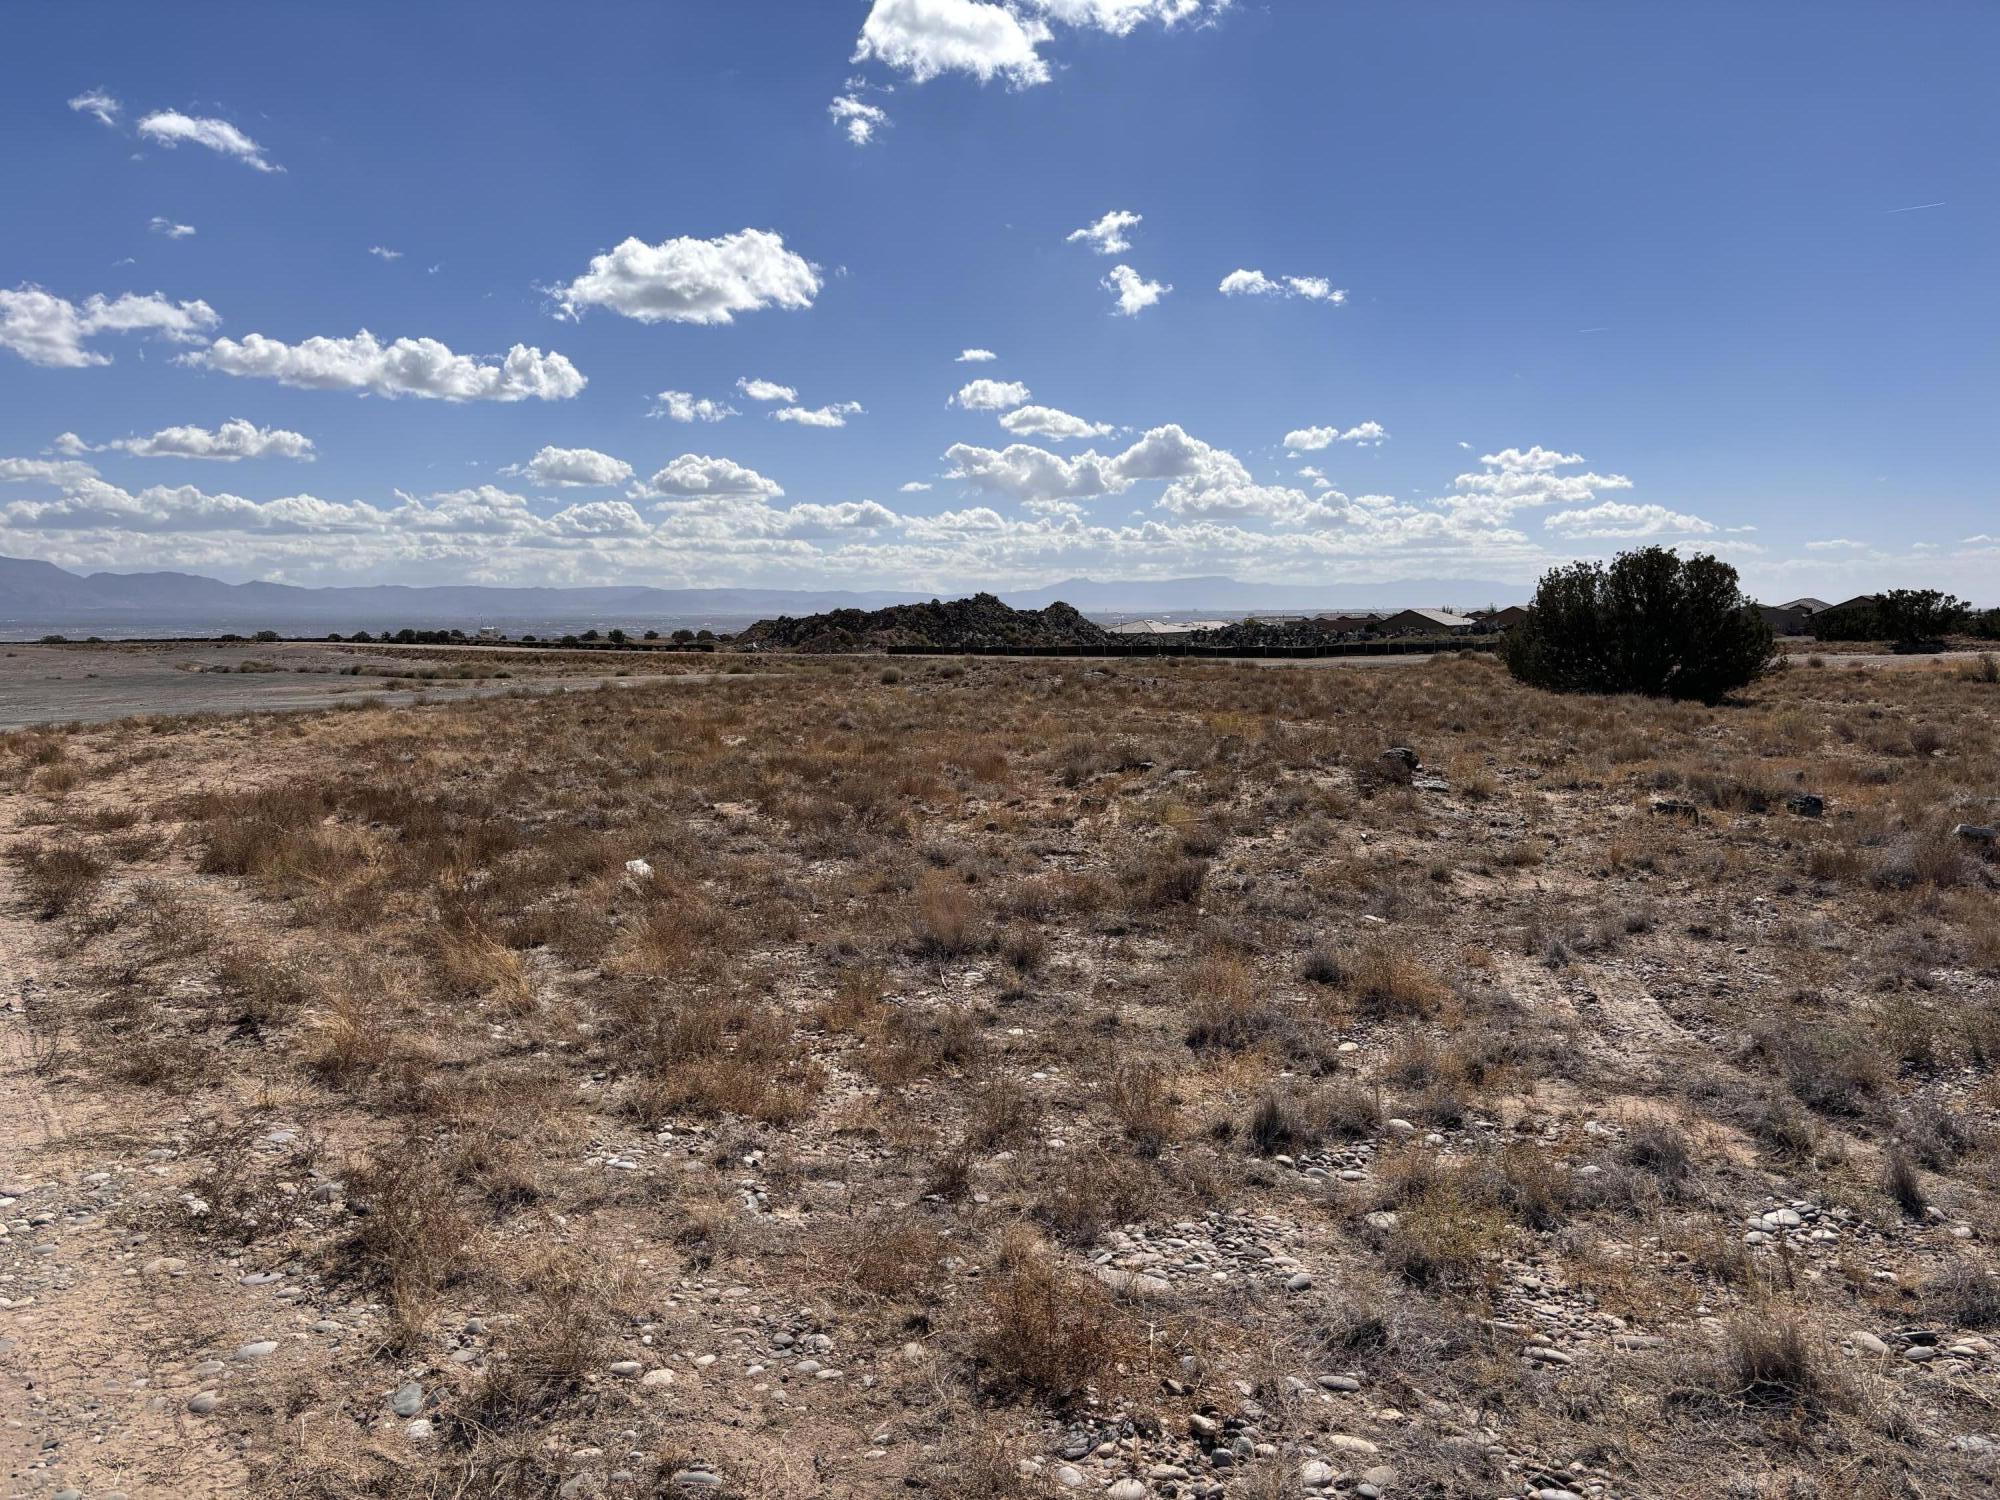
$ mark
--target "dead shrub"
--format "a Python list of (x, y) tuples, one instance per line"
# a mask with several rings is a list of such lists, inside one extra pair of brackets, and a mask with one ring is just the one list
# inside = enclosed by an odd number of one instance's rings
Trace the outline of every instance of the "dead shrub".
[(1347, 970), (1339, 955), (1331, 949), (1322, 946), (1313, 948), (1306, 956), (1301, 965), (1301, 977), (1307, 982), (1327, 986), (1337, 986), (1345, 984), (1348, 978)]
[(1396, 1223), (1386, 1233), (1380, 1254), (1387, 1269), (1413, 1285), (1427, 1289), (1468, 1290), (1485, 1284), (1494, 1273), (1487, 1257), (1500, 1244), (1502, 1223), (1496, 1213), (1473, 1202), (1455, 1184), (1443, 1183), (1426, 1191), (1396, 1211)]
[(1693, 1173), (1693, 1153), (1685, 1133), (1672, 1122), (1650, 1117), (1636, 1123), (1627, 1131), (1623, 1144), (1622, 1156), (1627, 1163), (1651, 1174), (1666, 1192), (1678, 1192)]
[(944, 1243), (937, 1232), (915, 1217), (879, 1216), (858, 1224), (842, 1240), (841, 1265), (845, 1289), (861, 1298), (892, 1303), (927, 1302), (932, 1298), (944, 1274), (940, 1256)]
[(1041, 1113), (1032, 1095), (1016, 1081), (1004, 1077), (994, 1079), (982, 1088), (973, 1101), (966, 1125), (966, 1143), (980, 1150), (990, 1151), (1019, 1143), (1033, 1137)]
[(379, 1024), (375, 1006), (365, 991), (343, 988), (329, 996), (325, 1010), (312, 1021), (302, 1057), (307, 1070), (331, 1085), (353, 1088), (381, 1069), (391, 1057), (391, 1037), (387, 1028)]
[(1840, 1026), (1767, 1026), (1753, 1036), (1752, 1055), (1768, 1059), (1800, 1102), (1821, 1113), (1839, 1116), (1862, 1116), (1883, 1094), (1891, 1080), (1873, 1039), (1857, 1029)]
[(1883, 1171), (1883, 1190), (1905, 1215), (1912, 1218), (1921, 1218), (1930, 1203), (1916, 1163), (1902, 1146), (1896, 1144), (1886, 1153)]
[(496, 1331), (496, 1356), (484, 1362), (476, 1380), (460, 1399), (444, 1409), (440, 1419), (446, 1430), (470, 1441), (537, 1422), (582, 1391), (604, 1363), (607, 1327), (614, 1310), (615, 1290), (601, 1263), (564, 1246), (527, 1266), (523, 1280), (528, 1295), (520, 1315)]
[(856, 1033), (880, 1019), (884, 1010), (885, 975), (879, 967), (859, 967), (842, 972), (835, 986), (834, 993), (815, 1008), (812, 1019), (824, 1030), (836, 1034)]
[(1708, 1382), (1715, 1393), (1748, 1404), (1818, 1407), (1832, 1391), (1831, 1381), (1797, 1315), (1784, 1310), (1768, 1308), (1757, 1315), (1738, 1318), (1726, 1329), (1722, 1350), (1711, 1371)]
[(484, 927), (475, 923), (458, 923), (429, 930), (430, 973), (445, 998), (482, 1000), (513, 1014), (525, 1014), (533, 1008), (536, 993), (523, 956)]
[(727, 976), (729, 961), (741, 938), (726, 912), (701, 892), (671, 887), (653, 891), (620, 946), (619, 964), (627, 972), (707, 985), (719, 984)]
[(1160, 1185), (1152, 1168), (1135, 1167), (1129, 1158), (1115, 1158), (1104, 1152), (1082, 1151), (1062, 1155), (1045, 1175), (1029, 1212), (1061, 1242), (1081, 1248), (1094, 1245), (1107, 1228), (1148, 1218), (1158, 1201)]
[(284, 959), (241, 946), (224, 947), (215, 960), (214, 981), (218, 996), (232, 1004), (240, 1021), (255, 1027), (264, 1027), (291, 1013), (309, 1001), (312, 991), (300, 967)]
[(1357, 1002), (1366, 1012), (1379, 1017), (1404, 1017), (1419, 1018), (1431, 1015), (1442, 1006), (1449, 993), (1445, 985), (1414, 956), (1386, 944), (1375, 944), (1358, 951), (1349, 967), (1348, 988)]
[(1046, 959), (1049, 943), (1045, 930), (1039, 926), (1023, 922), (1017, 922), (1009, 925), (1004, 934), (1000, 950), (1003, 960), (1016, 971), (1025, 976), (1039, 972)]
[(916, 1013), (900, 1008), (887, 1010), (871, 1033), (857, 1060), (862, 1070), (884, 1088), (901, 1088), (919, 1080), (969, 1068), (984, 1053), (979, 1018), (970, 1009), (954, 1008), (931, 1013)]
[(1191, 1048), (1238, 1051), (1255, 1045), (1275, 1030), (1279, 1019), (1275, 1012), (1255, 998), (1252, 972), (1245, 960), (1229, 954), (1207, 954), (1187, 968), (1181, 986), (1182, 1003), (1188, 1015), (1186, 1041)]
[(1112, 1107), (1127, 1140), (1141, 1157), (1156, 1158), (1176, 1135), (1177, 1105), (1170, 1077), (1158, 1064), (1148, 1062), (1122, 1066), (1114, 1073), (1111, 1086)]
[(1934, 828), (1923, 833), (1904, 836), (1885, 849), (1877, 859), (1869, 879), (1882, 890), (1905, 890), (1925, 886), (1937, 889), (1949, 889), (1964, 885), (1973, 879), (1974, 864), (1961, 841), (1944, 828)]
[(1918, 1296), (1925, 1317), (1961, 1329), (1991, 1330), (2000, 1327), (2000, 1278), (1991, 1269), (1968, 1256), (1961, 1254), (1952, 1258), (1939, 1270), (1922, 1283)]
[(297, 1174), (310, 1170), (314, 1154), (310, 1142), (292, 1151), (275, 1152), (258, 1148), (266, 1132), (257, 1119), (249, 1118), (215, 1128), (194, 1143), (193, 1152), (203, 1165), (187, 1185), (191, 1200), (187, 1225), (202, 1237), (246, 1246), (286, 1228), (297, 1208), (296, 1200), (282, 1188)]
[(1204, 859), (1182, 855), (1155, 854), (1126, 867), (1120, 878), (1132, 908), (1137, 911), (1150, 912), (1193, 903), (1200, 894), (1208, 873), (1208, 863)]
[(1330, 1138), (1349, 1141), (1365, 1139), (1375, 1132), (1382, 1120), (1381, 1100), (1375, 1092), (1355, 1084), (1335, 1083), (1315, 1093), (1310, 1101), (1310, 1117), (1318, 1134)]
[(1017, 1237), (1003, 1246), (1001, 1264), (985, 1279), (981, 1325), (975, 1337), (976, 1356), (991, 1385), (1000, 1391), (1064, 1407), (1106, 1380), (1130, 1345), (1124, 1319), (1103, 1286), (1056, 1263), (1045, 1250)]
[(437, 1163), (429, 1142), (416, 1138), (355, 1165), (345, 1174), (356, 1224), (336, 1267), (356, 1273), (385, 1298), (398, 1341), (413, 1344), (421, 1335), (442, 1290), (460, 1276), (470, 1262), (472, 1225), (459, 1206), (453, 1184)]
[(1252, 1149), (1263, 1156), (1292, 1152), (1309, 1141), (1308, 1131), (1297, 1107), (1292, 1100), (1276, 1092), (1265, 1092), (1251, 1110), (1246, 1133)]
[(47, 920), (65, 916), (82, 908), (100, 887), (107, 868), (105, 862), (85, 848), (70, 846), (52, 848), (41, 844), (18, 846), (10, 853), (21, 873), (22, 883), (37, 915)]
[(939, 871), (925, 874), (918, 891), (912, 923), (912, 947), (918, 956), (937, 961), (961, 956), (981, 950), (987, 943), (985, 924), (964, 881)]
[(239, 794), (218, 794), (198, 801), (192, 813), (201, 824), (201, 853), (197, 864), (202, 873), (263, 878), (277, 882), (305, 878), (331, 879), (350, 866), (347, 851), (336, 846), (320, 826), (330, 811), (324, 789), (316, 783), (298, 783)]
[(1951, 1110), (1934, 1100), (1919, 1100), (1907, 1108), (1897, 1122), (1896, 1139), (1918, 1165), (1935, 1172), (1945, 1172), (1967, 1155), (1987, 1149), (1993, 1139), (1991, 1130), (1971, 1114)]

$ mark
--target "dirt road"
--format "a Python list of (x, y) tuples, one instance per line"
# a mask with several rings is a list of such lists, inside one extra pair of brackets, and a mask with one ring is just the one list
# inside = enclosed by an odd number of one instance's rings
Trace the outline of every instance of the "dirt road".
[[(242, 1492), (247, 1470), (224, 1420), (197, 1414), (188, 1403), (203, 1390), (224, 1387), (226, 1371), (204, 1373), (203, 1355), (188, 1349), (189, 1332), (206, 1322), (213, 1284), (229, 1270), (142, 1254), (130, 1214), (135, 1188), (167, 1173), (147, 1141), (124, 1131), (98, 1133), (87, 1102), (64, 1097), (60, 1043), (40, 1019), (62, 1007), (64, 980), (37, 960), (38, 924), (23, 914), (12, 866), (0, 863), (0, 1454), (11, 1496), (177, 1500)], [(6, 798), (0, 823), (12, 827), (16, 810)]]

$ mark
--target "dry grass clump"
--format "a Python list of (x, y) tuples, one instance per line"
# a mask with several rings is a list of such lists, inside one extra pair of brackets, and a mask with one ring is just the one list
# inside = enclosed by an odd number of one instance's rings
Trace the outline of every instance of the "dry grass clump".
[(974, 1355), (991, 1388), (997, 1393), (1066, 1406), (1111, 1378), (1119, 1361), (1132, 1353), (1133, 1335), (1105, 1287), (1062, 1265), (1030, 1238), (1013, 1234), (1001, 1244), (999, 1262), (987, 1276), (973, 1342)]
[(1347, 966), (1346, 985), (1356, 1002), (1368, 1013), (1380, 1017), (1428, 1017), (1442, 1007), (1449, 995), (1448, 987), (1416, 957), (1384, 942), (1362, 947)]
[(912, 945), (919, 956), (935, 960), (958, 958), (981, 950), (988, 941), (987, 922), (965, 882), (940, 871), (925, 874), (918, 890), (912, 925)]
[(1482, 1204), (1455, 1182), (1445, 1180), (1426, 1185), (1395, 1210), (1394, 1222), (1382, 1235), (1379, 1258), (1386, 1269), (1414, 1286), (1428, 1290), (1467, 1291), (1489, 1286), (1497, 1270), (1492, 1260), (1502, 1240), (1503, 1221), (1497, 1212)]
[(1625, 1135), (1622, 1152), (1625, 1162), (1650, 1174), (1670, 1196), (1681, 1193), (1694, 1175), (1696, 1166), (1694, 1152), (1685, 1132), (1671, 1121), (1649, 1117), (1634, 1124)]
[(497, 1357), (489, 1359), (464, 1395), (448, 1407), (444, 1423), (472, 1446), (546, 1418), (584, 1390), (602, 1367), (610, 1320), (622, 1296), (615, 1276), (602, 1263), (572, 1247), (562, 1246), (535, 1255), (523, 1269), (524, 1304), (516, 1319), (505, 1325)]
[(1816, 1348), (1815, 1337), (1795, 1310), (1768, 1305), (1729, 1321), (1720, 1338), (1719, 1347), (1690, 1371), (1686, 1381), (1669, 1390), (1669, 1402), (1676, 1405), (1725, 1403), (1738, 1409), (1783, 1408), (1806, 1417), (1823, 1416), (1830, 1404), (1847, 1402), (1850, 1393)]
[(2000, 1328), (2000, 1277), (1991, 1268), (1967, 1253), (1953, 1257), (1927, 1278), (1919, 1289), (1918, 1300), (1924, 1316), (1954, 1328), (1985, 1331)]
[(1255, 974), (1248, 963), (1239, 955), (1211, 952), (1188, 966), (1181, 981), (1181, 1002), (1187, 1018), (1186, 1042), (1195, 1049), (1241, 1050), (1256, 1045), (1275, 1031), (1282, 1021), (1277, 1012), (1257, 998)]
[(1124, 870), (1121, 879), (1132, 908), (1137, 912), (1152, 913), (1193, 903), (1200, 895), (1208, 875), (1209, 866), (1207, 860), (1185, 854), (1155, 854), (1138, 859)]
[(394, 1335), (406, 1346), (419, 1341), (444, 1289), (471, 1264), (471, 1224), (457, 1203), (453, 1187), (423, 1141), (411, 1140), (354, 1165), (347, 1173), (347, 1187), (355, 1206), (354, 1227), (336, 1268), (358, 1276), (381, 1293), (390, 1310)]
[(1111, 1086), (1112, 1107), (1127, 1141), (1140, 1156), (1157, 1157), (1177, 1135), (1178, 1105), (1171, 1076), (1159, 1064), (1148, 1062), (1122, 1066), (1113, 1076)]
[(49, 919), (66, 916), (81, 910), (99, 888), (109, 868), (104, 860), (85, 848), (74, 846), (52, 847), (37, 843), (15, 846), (9, 853), (18, 870), (33, 909), (42, 918)]

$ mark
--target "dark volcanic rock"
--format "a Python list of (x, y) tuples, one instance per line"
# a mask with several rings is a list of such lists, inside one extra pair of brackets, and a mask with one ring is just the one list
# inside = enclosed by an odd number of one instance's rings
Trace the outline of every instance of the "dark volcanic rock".
[(873, 611), (846, 609), (801, 618), (785, 617), (760, 621), (735, 637), (735, 644), (807, 652), (876, 651), (894, 646), (925, 646), (943, 648), (1101, 645), (1109, 639), (1106, 632), (1066, 603), (1056, 602), (1041, 610), (1015, 610), (990, 593), (981, 593), (966, 599), (896, 606)]

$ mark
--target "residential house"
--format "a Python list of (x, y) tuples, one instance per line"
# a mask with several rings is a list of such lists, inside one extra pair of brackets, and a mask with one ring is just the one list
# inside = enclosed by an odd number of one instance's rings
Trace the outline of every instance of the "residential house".
[(1431, 609), (1409, 609), (1390, 616), (1378, 623), (1375, 628), (1386, 635), (1436, 634), (1461, 634), (1476, 631), (1481, 623), (1472, 618), (1447, 611)]

